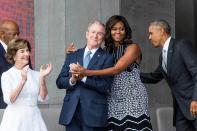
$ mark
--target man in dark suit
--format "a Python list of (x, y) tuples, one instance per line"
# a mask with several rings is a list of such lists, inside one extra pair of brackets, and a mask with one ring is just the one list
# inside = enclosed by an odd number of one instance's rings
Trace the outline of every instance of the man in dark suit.
[(94, 76), (81, 78), (69, 72), (70, 68), (69, 65), (73, 63), (78, 63), (84, 66), (89, 69), (102, 69), (107, 68), (113, 66), (113, 57), (100, 48), (104, 38), (105, 33), (105, 29), (103, 24), (97, 21), (95, 21), (89, 25), (88, 29), (86, 33), (87, 45), (85, 48), (80, 49), (75, 52), (68, 55), (66, 59), (62, 69), (56, 81), (56, 83), (59, 89), (66, 89), (66, 95), (64, 99), (63, 105), (60, 116), (59, 123), (66, 126), (66, 131), (104, 131), (107, 123), (107, 97), (110, 90), (111, 85), (113, 77), (111, 76)]
[[(9, 20), (5, 20), (0, 23), (0, 78), (3, 72), (8, 70), (11, 66), (12, 65), (8, 63), (5, 58), (5, 54), (7, 49), (7, 44), (13, 39), (18, 37), (19, 33), (19, 28), (15, 21)], [(0, 83), (0, 109), (4, 109), (7, 106), (5, 102), (4, 104), (3, 97), (1, 86), (1, 81)]]
[(153, 46), (157, 48), (160, 47), (162, 48), (162, 52), (159, 58), (159, 64), (157, 68), (154, 72), (148, 73), (141, 73), (141, 78), (142, 82), (147, 83), (156, 83), (165, 78), (171, 90), (173, 98), (174, 112), (174, 122), (177, 131), (197, 131), (197, 122), (196, 118), (197, 114), (197, 56), (194, 50), (190, 41), (182, 39), (181, 40), (175, 39), (170, 36), (170, 27), (168, 23), (164, 20), (157, 20), (150, 23), (149, 30), (149, 38)]

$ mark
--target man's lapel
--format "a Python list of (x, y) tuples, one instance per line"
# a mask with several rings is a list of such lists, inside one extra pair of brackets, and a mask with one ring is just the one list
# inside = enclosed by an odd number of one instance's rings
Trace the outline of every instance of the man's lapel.
[(167, 74), (170, 75), (171, 71), (172, 62), (173, 50), (174, 40), (175, 39), (171, 38), (168, 49), (167, 60)]
[(91, 66), (98, 65), (96, 63), (100, 60), (101, 54), (102, 49), (100, 47), (95, 53), (91, 59), (89, 63), (88, 68), (93, 67)]
[(159, 62), (160, 68), (165, 78), (167, 79), (167, 74), (163, 68), (162, 65), (162, 58), (163, 60), (162, 56), (162, 52), (159, 57)]
[(77, 57), (77, 61), (82, 67), (83, 65), (83, 59), (85, 48), (83, 48), (79, 50)]
[(4, 55), (6, 53), (4, 48), (3, 47), (3, 46), (0, 42), (0, 53)]

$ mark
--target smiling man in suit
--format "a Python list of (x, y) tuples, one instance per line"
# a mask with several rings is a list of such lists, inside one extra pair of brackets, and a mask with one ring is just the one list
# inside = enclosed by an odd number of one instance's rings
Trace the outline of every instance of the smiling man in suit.
[[(1, 22), (0, 23), (0, 78), (3, 72), (8, 70), (11, 66), (6, 60), (5, 58), (5, 54), (7, 50), (7, 44), (13, 39), (18, 37), (19, 35), (19, 28), (15, 21), (9, 20), (5, 20)], [(0, 108), (3, 109), (6, 107), (6, 103), (3, 100), (3, 96), (1, 88), (1, 81), (0, 84)]]
[(175, 39), (170, 36), (170, 27), (168, 23), (164, 20), (157, 20), (150, 23), (149, 30), (149, 38), (153, 46), (157, 48), (160, 47), (162, 48), (162, 52), (159, 58), (159, 64), (157, 68), (154, 72), (148, 73), (141, 73), (141, 78), (142, 82), (147, 83), (156, 83), (165, 78), (171, 90), (173, 98), (174, 114), (174, 122), (177, 131), (197, 131), (197, 118), (196, 120), (197, 112), (197, 56), (192, 45), (190, 41), (182, 39)]
[(113, 77), (111, 76), (94, 76), (81, 78), (69, 72), (70, 68), (69, 65), (72, 63), (78, 63), (84, 66), (88, 69), (96, 70), (97, 69), (102, 69), (107, 68), (113, 66), (113, 57), (102, 49), (101, 45), (103, 41), (105, 33), (105, 26), (100, 22), (96, 21), (89, 25), (87, 32), (86, 30), (87, 47), (80, 49), (75, 52), (68, 55), (66, 59), (62, 69), (56, 81), (56, 83), (59, 89), (66, 89), (66, 95), (64, 99), (63, 105), (60, 116), (59, 123), (66, 126), (66, 131), (104, 131), (107, 123), (107, 97), (110, 90)]

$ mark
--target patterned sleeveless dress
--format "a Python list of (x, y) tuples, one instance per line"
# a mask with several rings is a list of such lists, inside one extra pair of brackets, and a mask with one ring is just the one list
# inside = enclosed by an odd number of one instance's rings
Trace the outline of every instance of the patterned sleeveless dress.
[[(139, 65), (138, 63), (134, 63), (124, 71), (117, 75), (115, 75), (111, 90), (111, 93), (108, 99), (109, 108), (108, 115), (108, 125), (107, 127), (108, 131), (152, 131), (152, 127), (150, 121), (149, 113), (148, 108), (148, 98), (146, 89), (140, 79), (140, 74)], [(121, 46), (117, 48), (118, 49), (111, 54), (115, 57), (115, 62), (117, 62), (120, 57), (124, 54), (126, 47), (122, 44)]]

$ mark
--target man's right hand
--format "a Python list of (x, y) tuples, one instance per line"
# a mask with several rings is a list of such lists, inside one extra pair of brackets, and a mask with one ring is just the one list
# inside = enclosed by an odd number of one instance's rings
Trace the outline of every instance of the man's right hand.
[(73, 63), (69, 65), (70, 67), (70, 71), (73, 75), (74, 74), (78, 75), (83, 78), (85, 75), (86, 77), (86, 68), (85, 68), (78, 63), (77, 64)]

